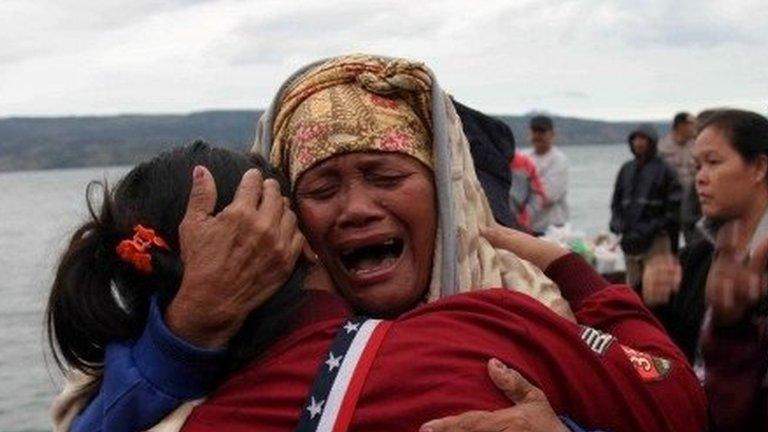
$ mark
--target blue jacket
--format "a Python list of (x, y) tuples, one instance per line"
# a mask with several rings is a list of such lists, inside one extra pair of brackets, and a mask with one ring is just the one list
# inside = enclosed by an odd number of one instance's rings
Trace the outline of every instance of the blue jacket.
[(106, 349), (103, 382), (98, 393), (74, 421), (70, 430), (74, 432), (97, 431), (124, 432), (146, 430), (164, 418), (184, 402), (200, 398), (210, 392), (221, 379), (225, 356), (225, 350), (207, 350), (198, 348), (173, 335), (164, 322), (155, 298), (152, 303), (146, 328), (138, 340), (110, 343)]

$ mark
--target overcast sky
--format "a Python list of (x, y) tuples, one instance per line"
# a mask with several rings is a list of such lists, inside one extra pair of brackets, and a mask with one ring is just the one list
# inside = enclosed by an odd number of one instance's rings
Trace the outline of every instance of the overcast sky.
[(0, 116), (187, 112), (211, 109), (264, 109), (283, 79), (301, 65), (322, 57), (353, 52), (378, 53), (424, 60), (435, 72), (443, 87), (458, 99), (485, 112), (519, 114), (535, 110), (588, 118), (621, 119), (668, 119), (678, 110), (698, 111), (706, 107), (729, 105), (768, 114), (768, 5), (765, 0), (575, 1), (528, 0), (512, 1), (477, 0), (432, 2), (412, 0), (363, 1), (117, 0), (0, 0)]

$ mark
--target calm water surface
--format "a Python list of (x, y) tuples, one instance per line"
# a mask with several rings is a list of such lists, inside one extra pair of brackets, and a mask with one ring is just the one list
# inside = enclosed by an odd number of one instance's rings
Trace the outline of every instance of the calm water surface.
[[(58, 255), (63, 249), (69, 236), (86, 215), (84, 195), (85, 187), (90, 180), (107, 178), (113, 182), (126, 172), (126, 167), (60, 170), (0, 174), (0, 322), (0, 432), (49, 431), (48, 411), (51, 400), (60, 386), (59, 374), (46, 352), (42, 321), (42, 313)], [(626, 145), (567, 147), (563, 149), (571, 161), (571, 183), (569, 195), (572, 221), (575, 228), (591, 234), (606, 230), (609, 214), (609, 202), (615, 176), (622, 161), (630, 157)]]

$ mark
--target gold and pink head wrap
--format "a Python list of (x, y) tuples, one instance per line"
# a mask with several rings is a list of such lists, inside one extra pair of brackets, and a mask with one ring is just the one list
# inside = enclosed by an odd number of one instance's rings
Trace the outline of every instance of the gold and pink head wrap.
[(292, 184), (309, 168), (335, 155), (352, 152), (396, 152), (409, 155), (432, 168), (431, 143), (431, 117), (429, 99), (431, 80), (428, 72), (421, 64), (400, 60), (385, 62), (375, 57), (359, 55), (331, 60), (312, 70), (283, 92), (273, 123), (273, 146), (270, 160), (287, 174)]

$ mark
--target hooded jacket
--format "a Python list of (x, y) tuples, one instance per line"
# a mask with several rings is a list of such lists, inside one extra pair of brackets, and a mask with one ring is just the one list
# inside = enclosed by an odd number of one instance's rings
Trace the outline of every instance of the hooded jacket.
[[(676, 248), (679, 229), (679, 211), (682, 192), (675, 171), (658, 156), (657, 147), (658, 135), (651, 125), (642, 125), (630, 133), (628, 141), (635, 158), (627, 162), (620, 168), (616, 181), (611, 206), (612, 214), (610, 225), (611, 231), (622, 236), (621, 243), (622, 250), (626, 253), (632, 255), (642, 254), (649, 249), (655, 237), (662, 234), (669, 235), (673, 248)], [(645, 158), (641, 158), (634, 152), (631, 142), (638, 135), (646, 136), (651, 142), (649, 153)]]
[(502, 225), (518, 228), (508, 201), (508, 197), (512, 182), (509, 166), (515, 154), (515, 140), (511, 129), (503, 122), (464, 105), (452, 99), (454, 105), (462, 123), (463, 130), (468, 140), (471, 154), (479, 181), (487, 197), (495, 219)]

